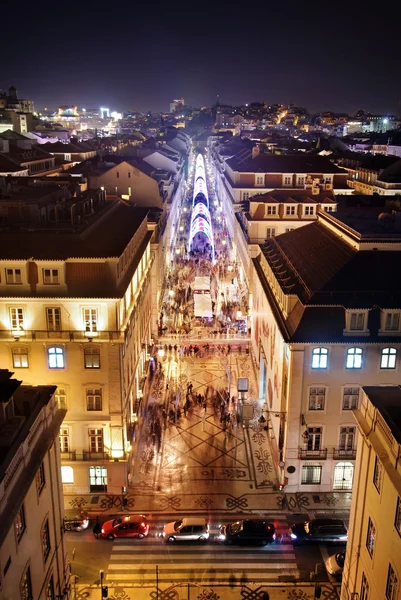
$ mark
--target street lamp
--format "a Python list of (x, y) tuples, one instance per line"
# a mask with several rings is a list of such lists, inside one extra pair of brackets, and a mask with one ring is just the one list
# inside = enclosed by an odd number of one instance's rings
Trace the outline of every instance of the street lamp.
[(160, 348), (158, 351), (158, 356), (161, 358), (163, 358), (165, 354), (165, 352), (163, 348)]
[(175, 294), (174, 290), (169, 290), (169, 291), (168, 293), (171, 298), (174, 297)]

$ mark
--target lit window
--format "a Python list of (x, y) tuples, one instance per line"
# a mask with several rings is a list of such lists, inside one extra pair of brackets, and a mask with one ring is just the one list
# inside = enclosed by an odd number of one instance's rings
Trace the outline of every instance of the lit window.
[(89, 474), (90, 490), (91, 492), (102, 491), (107, 491), (107, 468), (100, 466), (91, 466), (89, 469)]
[(11, 329), (14, 331), (20, 331), (24, 329), (24, 312), (23, 308), (17, 307), (14, 307), (10, 308), (10, 315)]
[(262, 175), (257, 175), (256, 178), (256, 185), (258, 185), (262, 186), (264, 183), (264, 176)]
[(73, 468), (70, 466), (61, 466), (61, 475), (62, 483), (65, 484), (73, 484), (74, 482), (74, 477)]
[(310, 216), (314, 215), (314, 206), (305, 206), (305, 215)]
[(55, 346), (47, 348), (48, 360), (48, 367), (51, 369), (64, 369), (65, 365), (64, 348), (59, 346)]
[(276, 234), (276, 229), (274, 228), (267, 228), (266, 231), (266, 239), (268, 239), (274, 237)]
[(96, 368), (96, 369), (100, 368), (100, 349), (95, 347), (86, 347), (84, 350), (84, 360), (85, 368)]
[(398, 312), (388, 312), (385, 316), (385, 331), (399, 331), (400, 327), (400, 313)]
[(382, 350), (380, 366), (381, 369), (395, 369), (396, 365), (397, 350), (394, 348), (383, 348)]
[(376, 488), (379, 493), (381, 492), (382, 483), (383, 475), (383, 466), (380, 460), (376, 456), (373, 478), (373, 482)]
[(359, 387), (345, 387), (343, 390), (343, 399), (342, 410), (352, 410), (358, 408), (359, 396), (360, 390), (359, 392)]
[(328, 360), (328, 350), (325, 348), (314, 348), (312, 351), (312, 368), (315, 369), (325, 369), (327, 368)]
[(310, 452), (320, 451), (321, 447), (322, 435), (322, 427), (310, 427), (307, 429), (308, 433), (307, 450)]
[(59, 273), (58, 269), (43, 269), (43, 283), (46, 285), (54, 285), (59, 284)]
[(399, 585), (398, 578), (390, 562), (389, 566), (387, 578), (386, 589), (386, 600), (397, 600), (398, 594)]
[(301, 484), (311, 485), (312, 484), (321, 484), (321, 475), (322, 467), (319, 465), (313, 466), (315, 465), (303, 465), (302, 468), (301, 480)]
[(247, 201), (249, 198), (249, 192), (244, 192), (243, 191), (242, 196), (243, 201)]
[(86, 332), (97, 332), (97, 309), (93, 308), (85, 308), (84, 310), (83, 308), (84, 327)]
[(19, 542), (25, 530), (26, 526), (25, 516), (24, 505), (22, 504), (19, 510), (15, 519), (14, 524), (16, 535), (17, 541)]
[(22, 274), (21, 269), (6, 269), (6, 283), (9, 284), (22, 284)]
[(49, 555), (51, 547), (50, 538), (49, 525), (48, 520), (47, 518), (43, 525), (41, 531), (41, 542), (44, 561), (46, 561)]
[(27, 348), (13, 348), (12, 351), (13, 368), (28, 368), (29, 366), (28, 356), (28, 352)]
[(58, 386), (54, 395), (59, 408), (62, 409), (67, 409), (67, 394), (66, 389)]
[(395, 520), (395, 526), (397, 530), (401, 537), (401, 498), (399, 497), (398, 496), (397, 502)]
[(64, 427), (60, 429), (59, 437), (60, 445), (60, 452), (63, 453), (68, 453), (70, 448), (69, 435), (69, 428)]
[(324, 410), (325, 406), (325, 395), (326, 389), (323, 387), (311, 387), (309, 390), (309, 410)]
[(364, 329), (365, 317), (365, 313), (360, 313), (352, 312), (350, 318), (350, 330), (353, 331), (363, 331)]
[(87, 407), (87, 411), (102, 411), (102, 389), (86, 389)]
[(366, 542), (366, 546), (371, 557), (373, 556), (375, 544), (376, 536), (376, 529), (372, 521), (369, 516), (368, 522), (367, 537)]
[(360, 348), (349, 348), (347, 351), (346, 368), (349, 369), (360, 369), (362, 366), (362, 349)]
[(290, 186), (292, 183), (292, 177), (290, 176), (284, 176), (284, 185), (286, 186)]
[(61, 309), (58, 307), (53, 308), (49, 307), (51, 308), (46, 308), (46, 317), (47, 327), (48, 331), (61, 331)]
[(89, 429), (89, 435), (90, 451), (95, 453), (99, 453), (103, 452), (104, 448), (103, 439), (103, 429)]
[(360, 600), (369, 600), (369, 584), (367, 579), (364, 573), (362, 573), (361, 590), (360, 596)]
[(27, 566), (21, 579), (20, 584), (20, 596), (21, 600), (32, 600), (33, 597), (32, 592), (32, 584), (31, 579), (30, 568), (31, 567)]
[(297, 181), (297, 185), (299, 186), (303, 186), (305, 182), (305, 177), (303, 176), (298, 176)]
[(36, 477), (36, 483), (38, 494), (40, 495), (45, 485), (45, 472), (44, 463), (42, 462), (37, 472)]

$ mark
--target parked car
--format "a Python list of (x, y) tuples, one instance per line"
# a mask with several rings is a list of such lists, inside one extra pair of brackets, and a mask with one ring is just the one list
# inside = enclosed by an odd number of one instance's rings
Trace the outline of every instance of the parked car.
[(163, 535), (166, 542), (172, 543), (176, 541), (200, 541), (204, 542), (208, 540), (209, 536), (209, 526), (205, 518), (184, 518), (180, 520), (166, 524), (163, 529)]
[(343, 572), (345, 559), (345, 551), (331, 555), (326, 561), (325, 566), (328, 573), (336, 578), (340, 578)]
[(266, 545), (275, 541), (276, 537), (274, 524), (265, 520), (259, 519), (253, 519), (249, 520), (241, 520), (225, 525), (220, 526), (220, 534), (219, 539), (227, 544), (255, 544)]
[(290, 529), (290, 535), (294, 544), (321, 543), (329, 543), (346, 544), (348, 537), (347, 529), (343, 521), (339, 519), (331, 519), (315, 519), (299, 524), (293, 524)]
[(142, 539), (148, 535), (149, 531), (149, 525), (147, 519), (142, 515), (128, 515), (126, 516), (121, 516), (103, 523), (101, 532), (103, 537), (112, 540), (116, 538), (122, 538), (129, 537)]
[(66, 509), (64, 519), (64, 529), (67, 531), (82, 531), (88, 528), (90, 520), (88, 514), (84, 511), (79, 509)]

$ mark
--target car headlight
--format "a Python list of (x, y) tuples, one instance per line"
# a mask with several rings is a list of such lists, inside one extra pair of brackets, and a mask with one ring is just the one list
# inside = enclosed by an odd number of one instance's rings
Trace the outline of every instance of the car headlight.
[(164, 530), (162, 534), (163, 536), (164, 538), (166, 536), (166, 532)]
[(272, 537), (273, 540), (276, 540), (276, 533), (274, 533)]
[(348, 540), (348, 536), (346, 535), (342, 536), (339, 538), (341, 541), (346, 541)]
[(290, 534), (291, 539), (297, 539), (297, 535), (293, 533)]
[(101, 532), (103, 535), (105, 532), (105, 531), (102, 527)]
[(224, 541), (226, 538), (227, 537), (223, 534), (220, 534), (218, 537), (218, 539)]

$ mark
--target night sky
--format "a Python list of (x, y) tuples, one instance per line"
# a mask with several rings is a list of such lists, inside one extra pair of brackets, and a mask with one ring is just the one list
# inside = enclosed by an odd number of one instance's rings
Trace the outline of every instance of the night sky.
[(19, 18), (11, 1), (2, 10), (0, 73), (0, 89), (16, 85), (20, 97), (34, 99), (36, 109), (67, 104), (88, 108), (107, 106), (115, 110), (137, 109), (143, 111), (169, 110), (169, 102), (182, 95), (186, 104), (194, 106), (211, 106), (219, 93), (221, 103), (238, 104), (254, 101), (293, 103), (305, 106), (311, 111), (333, 110), (353, 113), (360, 108), (379, 114), (392, 113), (401, 115), (400, 2), (377, 4), (370, 11), (367, 4), (353, 2), (250, 2), (230, 3), (188, 2), (109, 2), (102, 8), (101, 2), (42, 2), (38, 0), (27, 14), (21, 9)]

